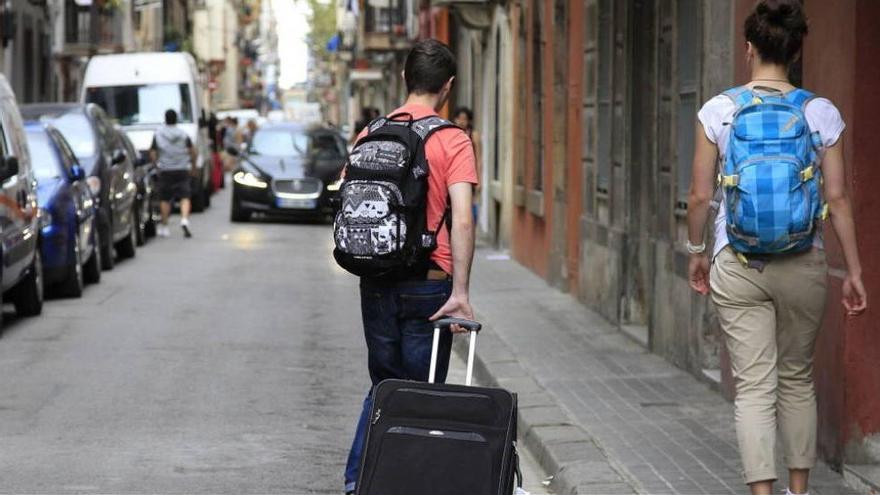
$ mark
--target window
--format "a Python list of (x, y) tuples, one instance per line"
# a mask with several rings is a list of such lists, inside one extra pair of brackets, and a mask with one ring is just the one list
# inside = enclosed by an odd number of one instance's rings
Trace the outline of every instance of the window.
[(170, 109), (177, 111), (179, 123), (194, 123), (188, 84), (156, 84), (106, 87), (94, 87), (87, 90), (86, 101), (90, 103), (96, 103), (104, 109), (110, 117), (116, 120), (122, 125), (149, 124), (164, 124), (164, 116), (166, 111)]
[(676, 128), (677, 172), (677, 208), (686, 209), (691, 176), (691, 167), (695, 143), (694, 139), (698, 98), (699, 65), (697, 48), (699, 44), (699, 0), (677, 0), (676, 32), (677, 88)]
[(59, 155), (51, 139), (45, 130), (41, 129), (27, 132), (27, 139), (31, 155), (31, 162), (33, 165), (34, 176), (38, 182), (43, 181), (61, 178), (61, 174), (63, 166)]
[(301, 156), (307, 148), (309, 143), (309, 138), (306, 134), (298, 132), (292, 132), (284, 130), (259, 130), (254, 136), (253, 142), (251, 146), (251, 152), (258, 155), (279, 156)]
[(542, 78), (543, 74), (542, 67), (544, 39), (542, 29), (542, 0), (534, 0), (531, 5), (532, 11), (532, 27), (531, 31), (532, 53), (532, 117), (531, 121), (533, 149), (533, 190), (543, 190), (543, 151), (544, 147), (543, 124), (543, 83)]
[(614, 47), (613, 6), (614, 0), (599, 0), (598, 23), (598, 81), (597, 90), (598, 110), (597, 165), (597, 191), (604, 194), (609, 192), (612, 161), (611, 157), (613, 112), (613, 65)]
[[(515, 176), (517, 186), (525, 186), (526, 166), (527, 161), (526, 154), (526, 140), (528, 136), (529, 126), (519, 124), (516, 142), (517, 150), (516, 148), (515, 163), (516, 167)], [(517, 67), (527, 67), (527, 51), (528, 47), (526, 17), (524, 10), (520, 10), (519, 14), (519, 26), (517, 52)], [(527, 98), (527, 90), (525, 82), (525, 77), (522, 72), (516, 71), (515, 75), (518, 79), (516, 86), (516, 101), (525, 102)], [(519, 122), (525, 122), (525, 109), (517, 107), (516, 112)]]

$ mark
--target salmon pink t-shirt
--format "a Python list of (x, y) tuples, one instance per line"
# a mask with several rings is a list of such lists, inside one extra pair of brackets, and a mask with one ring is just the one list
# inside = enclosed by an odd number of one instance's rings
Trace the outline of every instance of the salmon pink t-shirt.
[[(479, 184), (476, 169), (476, 162), (472, 142), (463, 129), (455, 128), (445, 128), (431, 134), (425, 144), (425, 153), (429, 168), (427, 199), (427, 227), (432, 230), (437, 227), (447, 206), (448, 196), (448, 189), (452, 184), (461, 183)], [(437, 239), (437, 247), (430, 258), (448, 274), (453, 274), (453, 265), (449, 231), (445, 226), (441, 226)], [(409, 113), (415, 120), (438, 115), (432, 107), (419, 104), (406, 104), (387, 115)], [(358, 137), (359, 139), (367, 133), (365, 129)]]

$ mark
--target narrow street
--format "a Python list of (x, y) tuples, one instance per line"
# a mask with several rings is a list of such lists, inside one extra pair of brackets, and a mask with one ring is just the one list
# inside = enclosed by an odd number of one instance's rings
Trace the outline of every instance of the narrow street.
[(46, 305), (41, 318), (17, 319), (8, 306), (0, 346), (0, 466), (0, 493), (340, 493), (341, 473), (361, 399), (368, 383), (359, 318), (356, 280), (336, 267), (330, 255), (331, 241), (326, 225), (265, 222), (230, 224), (228, 190), (214, 196), (214, 207), (193, 219), (194, 238), (186, 241), (176, 227), (171, 239), (154, 239), (138, 252), (135, 261), (122, 262), (97, 285), (87, 287), (83, 300), (58, 300)]

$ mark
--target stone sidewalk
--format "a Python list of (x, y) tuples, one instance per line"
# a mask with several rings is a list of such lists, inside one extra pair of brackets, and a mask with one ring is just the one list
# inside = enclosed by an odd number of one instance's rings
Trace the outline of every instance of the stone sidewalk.
[[(545, 471), (554, 476), (553, 489), (556, 494), (608, 494), (631, 493), (662, 494), (724, 494), (745, 493), (734, 430), (732, 405), (696, 379), (640, 346), (571, 297), (554, 289), (517, 263), (486, 249), (477, 249), (471, 293), (477, 316), (486, 326), (478, 341), (477, 371), (479, 379), (520, 393), (520, 439), (536, 456)], [(822, 464), (813, 473), (811, 491), (813, 495), (858, 494), (845, 484), (841, 476)], [(457, 339), (456, 350), (465, 352), (466, 339)]]

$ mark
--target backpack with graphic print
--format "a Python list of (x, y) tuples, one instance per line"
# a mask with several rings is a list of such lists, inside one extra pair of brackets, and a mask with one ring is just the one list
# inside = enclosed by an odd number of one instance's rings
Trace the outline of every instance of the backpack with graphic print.
[(344, 178), (339, 190), (333, 228), (335, 246), (334, 256), (338, 264), (349, 272), (362, 277), (400, 277), (414, 275), (428, 268), (430, 254), (436, 247), (436, 235), (447, 219), (448, 209), (437, 226), (428, 226), (426, 217), (427, 195), (429, 167), (426, 159), (424, 145), (432, 133), (444, 128), (455, 127), (452, 123), (436, 116), (415, 120), (409, 113), (378, 118), (368, 126), (368, 133), (360, 139), (350, 155)]
[(736, 109), (732, 122), (726, 155), (723, 159), (719, 181), (723, 190), (727, 216), (727, 234), (732, 248), (741, 254), (772, 254), (802, 251), (811, 248), (817, 227), (827, 211), (822, 202), (820, 160), (821, 139), (817, 132), (810, 131), (805, 115), (805, 107), (815, 95), (799, 88), (786, 93), (770, 88), (756, 88), (738, 87), (723, 93), (734, 101)]

